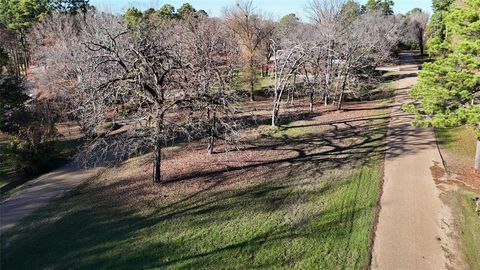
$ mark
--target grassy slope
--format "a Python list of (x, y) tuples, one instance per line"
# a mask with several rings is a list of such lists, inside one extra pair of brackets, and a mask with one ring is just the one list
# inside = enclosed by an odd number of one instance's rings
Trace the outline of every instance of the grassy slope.
[[(478, 232), (480, 232), (480, 220), (474, 210), (472, 198), (479, 195), (478, 191), (474, 192), (460, 188), (459, 191), (454, 194), (457, 204), (455, 208), (460, 228), (463, 247), (467, 260), (472, 269), (476, 270), (480, 269), (480, 236)], [(444, 129), (437, 129), (436, 131), (443, 149), (447, 150), (449, 154), (459, 159), (472, 162), (475, 154), (476, 139), (472, 128), (465, 127), (458, 127), (460, 128)]]
[[(257, 92), (263, 91), (265, 88), (272, 87), (274, 84), (274, 77), (272, 76), (262, 77), (260, 72), (256, 72), (256, 80), (254, 86), (254, 91)], [(243, 88), (241, 89), (248, 90), (249, 88), (249, 84), (247, 81), (246, 77), (247, 77), (246, 73), (242, 71), (242, 72), (238, 73), (240, 78), (238, 82), (238, 87)]]
[(464, 158), (468, 158), (473, 160), (475, 154), (476, 148), (476, 141), (474, 131), (472, 128), (464, 127), (460, 127), (454, 128), (435, 129), (442, 146), (450, 152), (460, 157)]
[[(275, 172), (241, 185), (230, 185), (194, 195), (157, 201), (151, 200), (146, 204), (137, 205), (119, 198), (114, 194), (104, 194), (110, 186), (120, 185), (119, 175), (136, 175), (137, 160), (132, 160), (125, 170), (112, 169), (69, 195), (38, 211), (11, 232), (31, 232), (27, 237), (18, 237), (8, 246), (2, 241), (1, 269), (40, 269), (44, 268), (77, 269), (132, 269), (145, 268), (190, 269), (245, 269), (268, 268), (293, 269), (363, 269), (367, 262), (367, 251), (378, 194), (381, 175), (381, 150), (364, 153), (361, 164), (338, 168), (332, 165), (330, 169), (320, 169), (313, 161), (278, 167)], [(368, 133), (368, 144), (363, 145), (366, 149), (379, 147), (385, 134), (385, 120), (376, 120), (369, 123), (378, 127), (373, 133)], [(290, 129), (272, 137), (300, 137), (309, 130)], [(359, 136), (356, 140), (367, 140)]]
[(457, 216), (458, 220), (461, 230), (461, 234), (463, 247), (467, 260), (472, 270), (480, 270), (480, 233), (480, 219), (475, 211), (473, 204), (472, 198), (479, 195), (477, 191), (477, 193), (465, 190), (463, 189), (456, 193), (457, 205)]

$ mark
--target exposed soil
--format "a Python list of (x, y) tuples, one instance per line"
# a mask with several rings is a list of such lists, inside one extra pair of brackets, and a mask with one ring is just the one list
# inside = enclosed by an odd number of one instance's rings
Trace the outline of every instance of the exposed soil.
[[(369, 153), (358, 153), (359, 156), (348, 161), (347, 156), (357, 155), (357, 153), (341, 153), (345, 149), (370, 132), (373, 126), (369, 122), (381, 116), (373, 116), (377, 111), (385, 108), (376, 106), (374, 102), (348, 103), (342, 111), (332, 111), (328, 108), (319, 108), (320, 112), (308, 116), (285, 127), (286, 129), (307, 128), (300, 138), (271, 138), (260, 133), (261, 129), (250, 129), (243, 131), (241, 141), (235, 148), (224, 151), (227, 147), (218, 141), (213, 155), (208, 155), (205, 141), (195, 141), (186, 146), (165, 148), (162, 169), (163, 184), (152, 187), (151, 177), (152, 167), (150, 154), (127, 162), (120, 166), (124, 168), (136, 167), (135, 171), (127, 175), (122, 175), (120, 180), (113, 188), (112, 193), (126, 195), (128, 200), (134, 200), (138, 203), (147, 203), (154, 198), (166, 199), (194, 194), (229, 185), (245, 185), (252, 179), (257, 179), (278, 173), (283, 166), (288, 166), (314, 159), (322, 160), (325, 167), (334, 163), (341, 165), (354, 166), (355, 160), (365, 159)], [(308, 108), (306, 104), (301, 104), (296, 110)], [(324, 134), (323, 139), (319, 139), (319, 134)], [(112, 179), (120, 177), (117, 175), (112, 175)], [(375, 153), (375, 149), (371, 148), (371, 154)], [(132, 161), (137, 166), (132, 166)]]
[[(277, 177), (281, 176), (283, 166), (289, 166), (308, 161), (316, 161), (315, 169), (321, 171), (323, 167), (334, 168), (342, 168), (355, 165), (355, 162), (363, 162), (368, 155), (382, 151), (373, 146), (369, 148), (368, 144), (382, 138), (374, 138), (372, 134), (379, 134), (378, 130), (372, 130), (373, 126), (371, 121), (383, 116), (374, 116), (376, 109), (383, 110), (383, 107), (376, 108), (375, 102), (360, 102), (345, 104), (343, 111), (334, 111), (332, 106), (320, 106), (311, 114), (307, 112), (309, 106), (306, 102), (299, 100), (294, 105), (287, 107), (281, 112), (283, 119), (291, 122), (284, 129), (302, 129), (302, 138), (272, 138), (259, 133), (262, 129), (253, 128), (242, 131), (241, 142), (234, 148), (227, 148), (218, 140), (214, 155), (207, 155), (206, 144), (203, 140), (193, 142), (186, 146), (176, 146), (165, 149), (162, 165), (163, 185), (153, 185), (150, 178), (152, 170), (151, 156), (148, 155), (127, 161), (119, 166), (133, 168), (119, 176), (112, 170), (105, 171), (105, 179), (116, 179), (108, 186), (109, 194), (116, 194), (122, 198), (113, 196), (106, 198), (101, 194), (102, 200), (119, 199), (134, 201), (133, 205), (148, 204), (156, 200), (168, 200), (182, 196), (190, 196), (227, 185), (246, 185), (255, 178), (267, 177), (273, 173)], [(19, 191), (20, 197), (14, 195), (9, 199), (12, 203), (2, 205), (2, 212), (18, 213), (8, 224), (9, 228), (19, 220), (57, 196), (58, 192), (49, 197), (47, 193), (43, 195), (41, 204), (32, 203), (39, 195), (31, 190), (41, 190), (43, 186), (53, 187), (54, 183), (47, 177), (41, 177)], [(66, 174), (63, 168), (49, 174), (66, 177), (54, 181), (59, 183), (68, 182), (69, 184), (58, 188), (62, 194), (86, 180), (85, 177), (71, 178), (76, 173), (69, 170)], [(62, 123), (57, 126), (64, 139), (75, 139), (82, 136), (78, 126)], [(255, 110), (244, 113), (262, 117), (268, 117), (270, 108), (268, 101), (257, 102)], [(17, 211), (19, 206), (30, 205), (27, 211)]]
[(461, 158), (451, 153), (447, 150), (441, 148), (442, 156), (447, 167), (448, 179), (450, 183), (456, 185), (473, 190), (480, 191), (480, 172), (475, 170), (472, 165), (473, 163), (473, 159), (467, 158)]

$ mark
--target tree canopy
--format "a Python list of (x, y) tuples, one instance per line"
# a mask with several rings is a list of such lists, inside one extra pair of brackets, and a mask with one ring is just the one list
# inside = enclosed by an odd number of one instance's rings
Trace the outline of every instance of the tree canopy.
[(340, 11), (341, 21), (346, 24), (350, 23), (354, 20), (361, 14), (362, 10), (362, 9), (361, 5), (357, 2), (353, 0), (347, 0), (342, 6)]
[(32, 24), (40, 19), (51, 10), (51, 6), (50, 6), (48, 1), (44, 0), (43, 1), (31, 0), (5, 0), (0, 2), (0, 22), (9, 28), (15, 30), (29, 28)]
[(188, 3), (184, 3), (178, 10), (178, 15), (182, 17), (196, 13), (196, 9), (190, 4)]
[(141, 19), (143, 17), (143, 13), (141, 11), (134, 7), (131, 7), (126, 10), (124, 14), (124, 17), (127, 23), (132, 26), (132, 25), (136, 25)]
[(406, 15), (411, 15), (416, 13), (420, 13), (424, 11), (420, 8), (416, 7), (417, 8), (414, 8), (408, 12), (407, 13)]
[(163, 20), (182, 19), (190, 16), (194, 16), (196, 17), (200, 16), (204, 17), (208, 17), (208, 14), (203, 10), (196, 10), (192, 5), (188, 3), (184, 3), (177, 11), (175, 7), (170, 4), (165, 4), (157, 10), (150, 8), (142, 12), (138, 9), (134, 7), (130, 7), (125, 11), (124, 16), (125, 19), (129, 25), (134, 25), (138, 23), (141, 19), (150, 20), (155, 18)]
[(90, 6), (88, 0), (2, 0), (0, 3), (0, 22), (9, 28), (13, 30), (26, 29), (43, 17), (51, 11), (57, 11), (67, 13), (75, 13), (79, 11), (85, 12)]
[(393, 12), (394, 1), (392, 0), (368, 0), (364, 7), (364, 10), (368, 11), (372, 11), (381, 10), (384, 14), (391, 15), (395, 12)]
[(163, 18), (171, 18), (175, 17), (176, 11), (175, 13), (175, 9), (172, 5), (168, 4), (165, 4), (157, 11), (158, 15)]
[(17, 121), (15, 120), (19, 117), (19, 113), (23, 112), (24, 108), (24, 104), (29, 98), (25, 93), (25, 88), (22, 80), (12, 77), (2, 77), (0, 74), (0, 131), (2, 132), (9, 133), (16, 132), (18, 129)]
[(462, 4), (453, 4), (447, 10), (437, 9), (436, 13), (441, 12), (444, 29), (442, 35), (438, 34), (434, 41), (429, 42), (434, 47), (430, 49), (436, 57), (434, 62), (425, 64), (419, 75), (419, 83), (410, 91), (410, 95), (421, 102), (417, 105), (411, 104), (406, 107), (417, 115), (416, 124), (424, 126), (447, 127), (457, 126), (465, 124), (476, 126), (477, 136), (480, 136), (480, 91), (480, 74), (478, 70), (480, 66), (480, 18), (479, 14), (480, 6), (480, 0), (464, 0)]
[(434, 12), (430, 20), (427, 30), (429, 36), (429, 40), (427, 44), (429, 51), (430, 55), (436, 55), (442, 53), (443, 50), (441, 46), (445, 39), (446, 33), (445, 34), (446, 29), (445, 24), (445, 16), (453, 2), (452, 0), (433, 0), (433, 5), (432, 5)]
[(296, 16), (296, 14), (295, 13), (291, 13), (289, 14), (288, 14), (282, 17), (279, 22), (281, 24), (287, 24), (293, 21), (293, 22), (297, 22), (301, 20)]
[(91, 7), (88, 0), (48, 0), (50, 1), (49, 5), (50, 5), (52, 9), (63, 13), (69, 13), (74, 14), (80, 11), (81, 12), (85, 12)]

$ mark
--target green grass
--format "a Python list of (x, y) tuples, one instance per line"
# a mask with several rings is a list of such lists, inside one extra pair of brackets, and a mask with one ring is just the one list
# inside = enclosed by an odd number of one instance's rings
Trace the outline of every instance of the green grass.
[(378, 193), (380, 166), (376, 163), (356, 168), (344, 179), (317, 178), (306, 187), (299, 185), (299, 177), (275, 179), (244, 188), (211, 194), (205, 197), (185, 200), (179, 203), (163, 205), (137, 212), (102, 202), (92, 202), (90, 195), (97, 191), (91, 187), (80, 190), (77, 195), (65, 198), (36, 214), (37, 219), (47, 218), (51, 223), (28, 237), (16, 240), (10, 247), (3, 249), (2, 269), (39, 269), (48, 268), (71, 269), (126, 269), (149, 268), (186, 269), (246, 269), (265, 268), (302, 269), (360, 269), (365, 266), (371, 226)]
[(309, 123), (306, 121), (295, 121), (295, 122), (282, 125), (277, 127), (273, 127), (270, 125), (263, 125), (258, 128), (261, 135), (265, 137), (269, 137), (279, 139), (284, 138), (282, 139), (297, 138), (307, 134), (311, 132), (308, 128), (302, 127), (293, 127), (296, 126), (301, 126)]
[(452, 153), (461, 157), (473, 158), (475, 156), (476, 146), (476, 140), (473, 128), (462, 126), (463, 127), (451, 128), (440, 128), (435, 130), (437, 134), (440, 142), (444, 148)]
[[(273, 178), (251, 186), (220, 192), (214, 192), (200, 198), (184, 199), (177, 203), (161, 204), (153, 208), (136, 211), (118, 207), (118, 203), (92, 202), (91, 195), (98, 191), (93, 187), (86, 187), (74, 195), (64, 198), (38, 213), (29, 221), (49, 219), (49, 224), (28, 237), (17, 239), (11, 246), (3, 248), (2, 269), (39, 269), (48, 268), (71, 269), (113, 269), (157, 268), (178, 269), (244, 269), (267, 268), (298, 269), (360, 269), (365, 266), (371, 226), (377, 200), (380, 175), (379, 162), (374, 162), (351, 171), (344, 179), (342, 174), (328, 177), (303, 174), (297, 177)], [(313, 177), (306, 187), (300, 184), (304, 177)], [(25, 261), (26, 254), (32, 255)]]
[[(454, 207), (460, 231), (462, 247), (468, 264), (470, 265), (472, 270), (480, 270), (480, 219), (474, 210), (474, 204), (472, 200), (475, 196), (480, 196), (479, 192), (473, 192), (459, 187), (458, 191), (453, 192), (456, 198)], [(461, 162), (468, 162), (469, 165), (473, 160), (475, 155), (476, 139), (473, 128), (463, 126), (456, 128), (444, 128), (435, 130), (442, 148), (446, 150), (451, 160), (455, 159)], [(454, 168), (449, 168), (449, 170), (454, 170)]]
[(478, 192), (476, 193), (468, 191), (462, 189), (458, 192), (456, 192), (458, 208), (457, 210), (458, 214), (458, 220), (461, 230), (461, 237), (463, 245), (463, 249), (466, 256), (468, 262), (472, 270), (480, 270), (480, 254), (479, 250), (480, 246), (480, 220), (479, 216), (475, 212), (475, 207), (472, 198), (480, 195)]
[(258, 77), (255, 87), (256, 87), (256, 91), (259, 91), (265, 88), (269, 87), (274, 86), (275, 82), (274, 77), (272, 76), (265, 77), (259, 76)]
[[(254, 85), (254, 91), (256, 92), (260, 92), (264, 90), (266, 88), (274, 86), (275, 81), (273, 76), (262, 77), (260, 72), (256, 72), (256, 79)], [(241, 88), (245, 90), (249, 90), (249, 83), (247, 80), (247, 75), (244, 71), (240, 71), (238, 75), (239, 79), (238, 77), (237, 87)]]
[[(149, 191), (152, 187), (148, 185), (136, 188), (145, 188), (144, 192), (130, 194), (123, 183), (125, 179), (140, 174), (142, 162), (140, 158), (129, 161), (127, 168), (119, 169), (113, 168), (64, 197), (36, 212), (4, 236), (1, 247), (1, 269), (225, 269), (364, 269), (368, 260), (368, 249), (382, 175), (381, 160), (386, 121), (374, 120), (365, 129), (366, 133), (355, 138), (358, 143), (364, 143), (363, 153), (339, 153), (338, 157), (319, 159), (312, 158), (273, 168), (270, 172), (249, 181), (221, 186), (197, 193), (165, 198), (148, 198)], [(280, 130), (281, 138), (295, 142), (301, 140), (310, 141), (310, 136), (317, 135), (313, 139), (323, 138), (327, 134), (313, 134), (304, 127), (291, 127), (285, 131)]]

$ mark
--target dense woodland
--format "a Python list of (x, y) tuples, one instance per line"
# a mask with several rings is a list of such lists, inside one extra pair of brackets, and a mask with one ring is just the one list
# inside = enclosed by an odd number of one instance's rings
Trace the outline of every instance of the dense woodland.
[[(289, 14), (276, 21), (257, 10), (251, 2), (243, 1), (226, 8), (221, 18), (211, 17), (204, 11), (185, 4), (177, 10), (168, 4), (156, 9), (141, 10), (130, 8), (120, 15), (99, 11), (86, 1), (66, 0), (37, 1), (33, 0), (1, 0), (0, 5), (0, 63), (2, 67), (0, 82), (0, 130), (12, 138), (11, 148), (23, 170), (35, 171), (48, 161), (49, 144), (58, 136), (54, 125), (62, 120), (79, 124), (86, 139), (80, 155), (85, 164), (115, 163), (133, 155), (153, 151), (153, 182), (162, 182), (161, 171), (162, 147), (175, 142), (207, 138), (206, 152), (212, 155), (218, 141), (234, 146), (238, 131), (252, 123), (245, 111), (254, 108), (258, 94), (253, 87), (260, 78), (268, 77), (274, 82), (261, 95), (271, 101), (271, 126), (278, 126), (282, 117), (282, 108), (295, 98), (308, 100), (307, 112), (314, 112), (317, 106), (334, 105), (339, 111), (346, 100), (368, 99), (381, 74), (376, 67), (394, 62), (401, 47), (419, 49), (423, 55), (426, 42), (429, 54), (436, 60), (426, 65), (420, 76), (420, 83), (411, 94), (422, 103), (405, 107), (419, 115), (416, 124), (437, 126), (478, 125), (480, 118), (478, 95), (480, 85), (478, 20), (479, 0), (465, 0), (462, 6), (447, 0), (435, 1), (435, 13), (427, 27), (429, 15), (417, 8), (404, 15), (392, 13), (393, 1), (370, 0), (365, 6), (354, 1), (314, 0), (309, 3), (310, 21), (304, 23), (294, 14)], [(29, 71), (32, 66), (44, 68), (42, 79), (29, 84)], [(26, 94), (40, 85), (45, 94), (40, 97)]]

